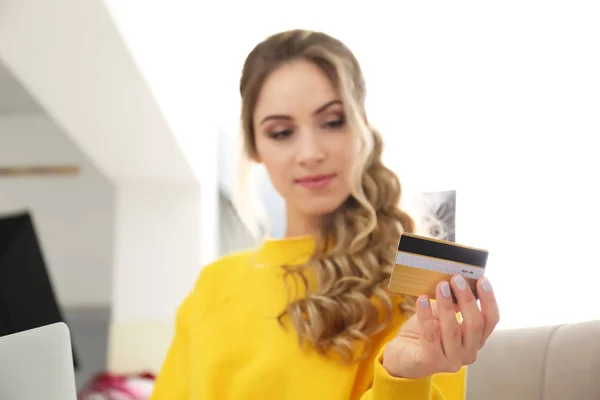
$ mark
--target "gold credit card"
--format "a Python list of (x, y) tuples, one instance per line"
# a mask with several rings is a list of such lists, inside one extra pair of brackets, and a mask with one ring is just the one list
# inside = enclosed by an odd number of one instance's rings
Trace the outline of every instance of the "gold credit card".
[(403, 233), (400, 239), (395, 263), (388, 287), (390, 291), (400, 294), (415, 296), (424, 295), (435, 299), (436, 295), (435, 290), (440, 281), (449, 281), (454, 275), (463, 274), (477, 299), (476, 281), (484, 275), (489, 251), (465, 246), (452, 242), (428, 238), (411, 234)]

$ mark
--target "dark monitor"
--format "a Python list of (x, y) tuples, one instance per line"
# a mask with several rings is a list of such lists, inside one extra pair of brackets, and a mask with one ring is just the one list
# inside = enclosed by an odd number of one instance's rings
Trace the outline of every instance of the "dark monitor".
[[(28, 212), (16, 214), (0, 216), (0, 336), (11, 334), (59, 322), (64, 322), (68, 324), (64, 319), (56, 298), (38, 239), (36, 234), (33, 220)], [(73, 347), (74, 367), (78, 368), (78, 361)]]

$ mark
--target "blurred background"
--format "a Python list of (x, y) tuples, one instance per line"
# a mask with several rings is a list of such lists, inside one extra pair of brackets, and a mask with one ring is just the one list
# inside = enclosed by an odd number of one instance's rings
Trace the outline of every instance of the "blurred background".
[[(81, 365), (77, 373), (78, 385), (105, 368), (116, 372), (157, 371), (171, 339), (175, 310), (193, 284), (202, 266), (222, 255), (254, 244), (231, 207), (239, 116), (238, 82), (244, 58), (256, 43), (275, 31), (294, 28), (322, 30), (345, 41), (362, 63), (367, 83), (369, 120), (382, 132), (386, 144), (385, 161), (399, 176), (405, 190), (404, 205), (408, 210), (422, 210), (424, 194), (452, 192), (452, 237), (456, 242), (490, 250), (487, 273), (494, 285), (502, 310), (501, 330), (599, 319), (598, 296), (599, 182), (600, 160), (596, 143), (600, 129), (600, 6), (594, 1), (412, 2), (408, 3), (316, 1), (289, 4), (281, 1), (230, 2), (58, 0), (0, 0), (0, 218), (21, 215), (30, 216), (57, 303), (69, 322)], [(280, 237), (284, 230), (283, 204), (261, 171), (256, 182), (272, 224), (272, 236)]]

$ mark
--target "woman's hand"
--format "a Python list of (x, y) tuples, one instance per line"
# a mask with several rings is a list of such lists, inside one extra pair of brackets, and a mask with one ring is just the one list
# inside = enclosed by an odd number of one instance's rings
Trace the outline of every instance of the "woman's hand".
[[(427, 297), (420, 297), (417, 301), (417, 313), (402, 326), (397, 336), (385, 346), (383, 358), (383, 365), (392, 376), (407, 378), (420, 378), (443, 372), (458, 372), (462, 366), (472, 364), (477, 358), (478, 352), (499, 322), (499, 312), (495, 296), (489, 280), (482, 278), (476, 283), (481, 307), (481, 311), (470, 287), (462, 276), (458, 275), (451, 279), (451, 284), (442, 281), (436, 288), (436, 303), (431, 303)], [(462, 322), (457, 321), (456, 310), (461, 312)], [(452, 302), (451, 289), (457, 300), (457, 306)]]

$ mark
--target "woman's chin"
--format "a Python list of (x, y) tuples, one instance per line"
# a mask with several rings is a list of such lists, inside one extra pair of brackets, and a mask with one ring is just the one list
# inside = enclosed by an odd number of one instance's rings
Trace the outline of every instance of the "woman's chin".
[(314, 200), (308, 200), (299, 205), (299, 209), (306, 215), (321, 216), (329, 215), (337, 210), (341, 205), (344, 201), (335, 201), (322, 199)]

